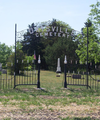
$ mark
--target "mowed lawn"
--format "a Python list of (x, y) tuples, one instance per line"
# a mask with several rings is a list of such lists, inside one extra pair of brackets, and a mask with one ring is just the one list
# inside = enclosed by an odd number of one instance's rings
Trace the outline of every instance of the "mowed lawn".
[(86, 89), (86, 85), (85, 87), (79, 86), (68, 86), (68, 88), (66, 89), (64, 89), (64, 76), (63, 72), (60, 76), (61, 77), (56, 77), (56, 73), (51, 71), (43, 71), (43, 69), (40, 73), (40, 83), (41, 89), (37, 89), (37, 87), (36, 85), (18, 86), (14, 89), (10, 89), (0, 90), (0, 120), (99, 120), (100, 118), (100, 89), (96, 90), (90, 89)]

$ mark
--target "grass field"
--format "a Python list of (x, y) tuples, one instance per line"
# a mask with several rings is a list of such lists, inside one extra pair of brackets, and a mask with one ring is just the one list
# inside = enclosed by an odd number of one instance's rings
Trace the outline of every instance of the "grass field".
[(68, 89), (64, 89), (64, 85), (63, 80), (64, 80), (64, 76), (62, 73), (60, 77), (56, 77), (56, 73), (55, 72), (45, 71), (41, 71), (40, 75), (41, 84), (41, 88), (43, 89), (37, 89), (37, 87), (36, 85), (26, 86), (18, 86), (14, 89), (8, 89), (0, 90), (0, 120), (99, 120), (100, 118), (100, 91), (98, 90), (88, 89), (87, 91), (86, 87), (78, 86), (68, 86)]

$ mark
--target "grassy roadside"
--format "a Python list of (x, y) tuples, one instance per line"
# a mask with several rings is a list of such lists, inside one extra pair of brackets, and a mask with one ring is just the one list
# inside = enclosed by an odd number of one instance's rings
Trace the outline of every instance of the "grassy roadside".
[[(34, 89), (37, 87), (35, 86), (19, 86), (15, 88), (17, 89), (1, 90), (0, 93), (0, 108), (1, 110), (0, 115), (0, 119), (8, 119), (10, 120), (12, 117), (13, 115), (13, 119), (16, 119), (16, 117), (19, 119), (23, 119), (23, 120), (27, 118), (28, 119), (36, 120), (41, 119), (64, 120), (73, 119), (71, 120), (80, 119), (78, 120), (85, 119), (89, 120), (92, 119), (99, 119), (100, 117), (100, 92), (95, 90), (89, 89), (87, 91), (86, 87), (70, 86), (67, 87), (70, 89), (64, 89), (63, 86), (63, 74), (61, 74), (61, 77), (56, 77), (56, 73), (49, 71), (41, 71), (41, 88), (45, 88), (41, 90)], [(7, 113), (6, 114), (6, 115), (3, 114)]]

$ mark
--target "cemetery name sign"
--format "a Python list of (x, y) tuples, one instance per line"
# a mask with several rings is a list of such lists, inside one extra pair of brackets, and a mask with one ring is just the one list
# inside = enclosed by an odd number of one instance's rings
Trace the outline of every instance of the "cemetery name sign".
[[(73, 30), (72, 29), (71, 34), (69, 34), (68, 29), (69, 28), (65, 28), (56, 26), (49, 26), (51, 27), (46, 27), (48, 28), (44, 31), (43, 31), (44, 29), (42, 26), (41, 29), (43, 32), (40, 32), (39, 33), (39, 28), (36, 28), (35, 30), (31, 27), (29, 27), (29, 30), (28, 30), (30, 34), (34, 34), (34, 32), (36, 37), (41, 37), (45, 36), (46, 37), (50, 36), (50, 37), (54, 36), (63, 37), (67, 37), (67, 38), (71, 35), (72, 36), (76, 35), (75, 34), (75, 30)], [(63, 29), (62, 30), (62, 28), (63, 28)]]

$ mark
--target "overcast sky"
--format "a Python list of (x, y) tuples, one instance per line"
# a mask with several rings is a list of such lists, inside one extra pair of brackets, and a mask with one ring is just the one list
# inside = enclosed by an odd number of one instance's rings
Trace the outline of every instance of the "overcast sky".
[(86, 21), (90, 12), (91, 7), (89, 6), (92, 4), (96, 4), (97, 0), (0, 0), (0, 42), (3, 43), (4, 43), (9, 46), (12, 45), (14, 45), (15, 39), (15, 22), (17, 25), (17, 31), (20, 31), (28, 28), (28, 25), (34, 22), (34, 23), (48, 21), (48, 20), (52, 20), (54, 18), (58, 20), (62, 21), (68, 24), (74, 29), (80, 31), (83, 26), (84, 28), (84, 24)]

